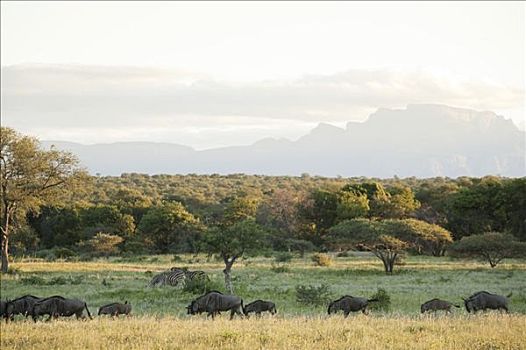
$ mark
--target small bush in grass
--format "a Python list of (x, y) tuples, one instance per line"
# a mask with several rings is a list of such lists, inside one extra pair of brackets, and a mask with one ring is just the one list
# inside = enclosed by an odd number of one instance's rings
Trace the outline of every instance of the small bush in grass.
[(61, 259), (73, 257), (77, 255), (78, 254), (74, 251), (70, 249), (61, 247), (63, 248), (55, 247), (53, 250), (56, 257)]
[(317, 253), (312, 256), (312, 260), (315, 264), (316, 266), (320, 266), (327, 267), (332, 265), (332, 259), (328, 254), (322, 253)]
[(351, 255), (352, 254), (348, 251), (341, 251), (343, 252), (338, 252), (336, 255), (336, 257), (341, 258), (350, 257)]
[(207, 277), (202, 277), (204, 278), (199, 278), (191, 280), (186, 280), (182, 291), (196, 295), (204, 294), (212, 290), (221, 290), (224, 288), (224, 284), (216, 280), (212, 280)]
[(386, 290), (382, 288), (378, 288), (376, 293), (369, 297), (369, 299), (378, 299), (378, 301), (369, 303), (368, 307), (372, 310), (379, 311), (388, 311), (390, 307), (391, 302), (391, 298), (387, 291)]
[(319, 286), (307, 285), (309, 286), (301, 285), (296, 286), (296, 302), (306, 305), (314, 305), (318, 306), (327, 304), (331, 299), (331, 292), (328, 285), (323, 284)]
[(180, 255), (174, 254), (172, 260), (170, 261), (175, 262), (182, 262), (183, 260), (184, 259), (179, 256)]
[(272, 263), (271, 270), (272, 271), (276, 273), (283, 273), (290, 272), (290, 268), (286, 265), (284, 264), (278, 264)]
[(45, 285), (47, 284), (45, 279), (39, 276), (33, 275), (30, 276), (21, 278), (20, 280), (22, 284), (29, 285)]
[(288, 252), (282, 252), (284, 253), (279, 253), (275, 255), (274, 260), (279, 263), (284, 263), (289, 262), (292, 260), (293, 256), (294, 255)]

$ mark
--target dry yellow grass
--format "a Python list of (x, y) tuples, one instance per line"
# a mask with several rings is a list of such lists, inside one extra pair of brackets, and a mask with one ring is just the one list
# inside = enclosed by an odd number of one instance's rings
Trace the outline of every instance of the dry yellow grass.
[(492, 313), (484, 315), (470, 316), (412, 317), (403, 316), (375, 317), (362, 315), (345, 319), (338, 317), (302, 318), (268, 318), (230, 321), (225, 317), (214, 321), (201, 318), (159, 318), (145, 317), (115, 320), (99, 319), (88, 321), (63, 320), (46, 323), (20, 322), (1, 325), (1, 349), (216, 349), (423, 349), (526, 349), (526, 315), (503, 315)]

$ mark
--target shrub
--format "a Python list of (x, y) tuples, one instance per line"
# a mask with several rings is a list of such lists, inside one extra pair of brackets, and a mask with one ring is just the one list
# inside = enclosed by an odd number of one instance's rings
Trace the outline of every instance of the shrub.
[(43, 278), (39, 276), (33, 275), (30, 276), (21, 278), (21, 283), (27, 285), (44, 285), (46, 284), (46, 280)]
[(316, 266), (320, 266), (327, 267), (332, 265), (332, 259), (328, 254), (322, 253), (317, 253), (312, 256), (312, 260), (315, 264)]
[(331, 299), (331, 293), (328, 285), (323, 284), (319, 286), (308, 285), (310, 286), (300, 285), (296, 286), (296, 302), (307, 305), (315, 305), (317, 306), (327, 304)]
[(276, 273), (283, 273), (290, 272), (290, 268), (284, 264), (278, 264), (272, 263), (271, 270), (272, 271)]
[(343, 257), (341, 258), (346, 257), (350, 257), (351, 255), (352, 254), (348, 251), (341, 251), (336, 254), (336, 257)]
[(378, 299), (378, 301), (369, 303), (369, 307), (371, 310), (382, 311), (388, 311), (390, 307), (391, 302), (391, 298), (390, 296), (385, 289), (381, 288), (378, 288), (376, 293), (371, 296), (370, 299)]
[(205, 278), (201, 278), (190, 280), (186, 280), (183, 289), (185, 292), (193, 294), (204, 294), (212, 290), (219, 290), (223, 289), (224, 285), (220, 282), (216, 280), (212, 280), (207, 277)]
[(175, 262), (182, 262), (183, 260), (183, 258), (182, 258), (176, 254), (174, 254), (172, 260), (170, 261)]
[(279, 253), (275, 255), (274, 260), (279, 263), (282, 263), (289, 262), (292, 260), (293, 256), (294, 255), (288, 252), (282, 252), (284, 253)]
[(118, 254), (119, 250), (118, 245), (123, 242), (123, 238), (119, 236), (105, 233), (99, 232), (92, 238), (86, 241), (82, 241), (78, 243), (79, 248), (93, 256), (106, 256)]
[(57, 258), (61, 258), (61, 259), (73, 257), (77, 255), (73, 250), (66, 248), (62, 247), (62, 248), (57, 247), (53, 249), (54, 253)]

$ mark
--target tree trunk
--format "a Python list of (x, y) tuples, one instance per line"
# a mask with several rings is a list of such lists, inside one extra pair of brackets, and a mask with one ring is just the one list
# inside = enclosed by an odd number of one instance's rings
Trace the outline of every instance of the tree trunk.
[(9, 262), (8, 261), (8, 236), (3, 233), (2, 232), (1, 241), (1, 272), (3, 273), (7, 273), (8, 269)]
[(236, 259), (236, 257), (232, 257), (231, 259), (228, 259), (228, 257), (223, 257), (225, 264), (225, 268), (223, 272), (225, 276), (225, 286), (227, 290), (230, 294), (233, 294), (233, 288), (231, 278), (231, 269)]

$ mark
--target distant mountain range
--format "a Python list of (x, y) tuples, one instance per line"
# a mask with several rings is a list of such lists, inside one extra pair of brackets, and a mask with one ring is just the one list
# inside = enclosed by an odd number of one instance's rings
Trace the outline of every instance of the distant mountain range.
[(439, 105), (410, 105), (405, 109), (380, 109), (363, 122), (349, 122), (345, 129), (321, 123), (308, 134), (295, 141), (280, 139), (264, 139), (248, 146), (237, 146), (198, 151), (186, 146), (168, 143), (130, 142), (88, 145), (57, 141), (43, 141), (43, 147), (49, 147), (52, 143), (59, 149), (69, 150), (78, 156), (92, 174), (115, 175), (132, 172), (154, 174), (185, 174), (189, 173), (206, 174), (217, 173), (222, 174), (237, 173), (273, 175), (299, 175), (303, 173), (314, 175), (330, 176), (405, 177), (411, 176), (422, 177), (447, 176), (447, 177), (497, 175), (516, 177), (526, 176), (525, 153), (526, 133), (518, 129), (513, 122), (491, 112), (482, 112)]

